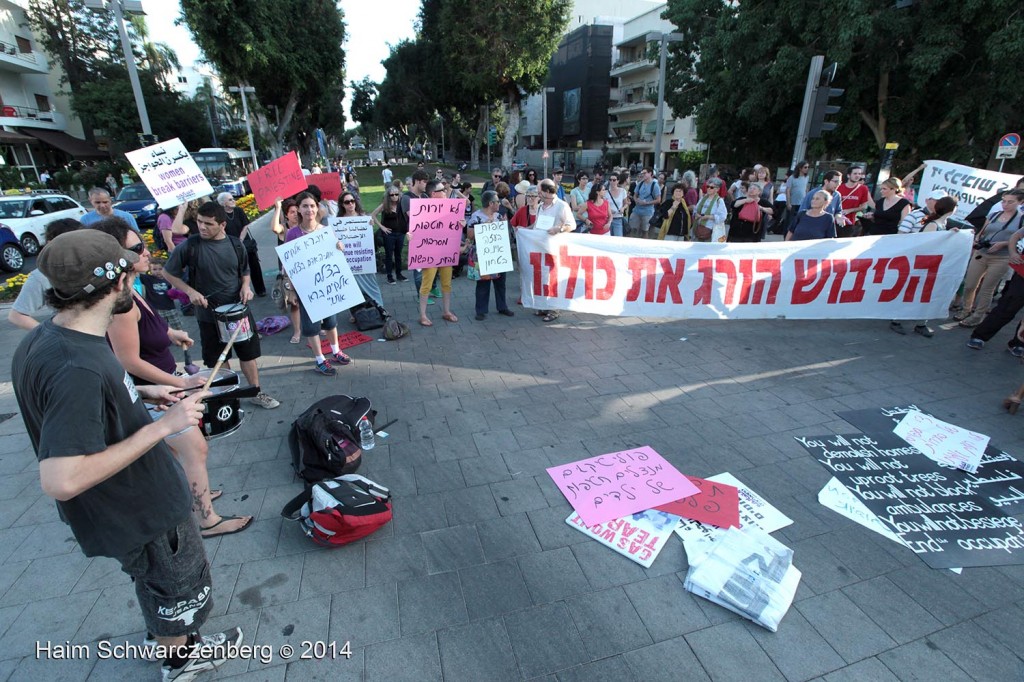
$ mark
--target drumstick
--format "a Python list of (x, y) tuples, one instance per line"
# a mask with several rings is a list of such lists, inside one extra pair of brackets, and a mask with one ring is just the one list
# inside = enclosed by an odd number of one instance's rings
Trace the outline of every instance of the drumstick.
[(220, 368), (225, 361), (237, 337), (243, 326), (240, 320), (233, 333), (224, 349), (221, 353), (216, 363), (211, 372), (212, 373), (201, 390), (208, 391)]

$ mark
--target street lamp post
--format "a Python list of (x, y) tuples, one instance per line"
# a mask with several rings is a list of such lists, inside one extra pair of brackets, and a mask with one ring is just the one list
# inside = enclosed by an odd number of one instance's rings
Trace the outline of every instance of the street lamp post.
[(259, 164), (257, 158), (249, 113), (247, 103), (246, 93), (255, 93), (255, 88), (249, 86), (245, 86), (240, 83), (237, 87), (229, 87), (229, 91), (240, 93), (243, 106), (243, 114), (245, 118), (250, 148), (254, 169), (259, 169)]
[(664, 108), (667, 50), (667, 44), (671, 42), (679, 42), (683, 40), (682, 34), (676, 33), (665, 34), (658, 32), (647, 33), (647, 40), (651, 42), (660, 41), (659, 72), (658, 101), (656, 112), (657, 117), (654, 160), (655, 172), (664, 169), (661, 157), (662, 151), (662, 140), (664, 133), (664, 118), (663, 114)]
[(144, 146), (156, 142), (152, 138), (152, 131), (138, 75), (135, 59), (128, 36), (124, 21), (124, 13), (135, 14), (144, 14), (141, 3), (137, 0), (111, 0), (108, 4), (107, 0), (86, 0), (85, 7), (92, 10), (103, 10), (108, 8), (112, 11), (117, 27), (129, 77), (142, 128)]
[(542, 91), (542, 106), (543, 140), (544, 151), (542, 155), (543, 161), (543, 178), (548, 178), (548, 173), (549, 153), (548, 148), (547, 102), (548, 94), (556, 90), (552, 87), (545, 87)]

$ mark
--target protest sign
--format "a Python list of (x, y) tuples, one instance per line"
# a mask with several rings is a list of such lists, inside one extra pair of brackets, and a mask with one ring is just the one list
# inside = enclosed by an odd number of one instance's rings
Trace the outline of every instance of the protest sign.
[(291, 152), (249, 174), (247, 178), (257, 203), (258, 208), (262, 210), (272, 207), (278, 199), (284, 199), (306, 189), (308, 185), (306, 177), (302, 173), (298, 158), (295, 152)]
[(343, 241), (345, 252), (345, 257), (351, 269), (354, 274), (371, 274), (376, 273), (376, 253), (371, 218), (367, 216), (330, 218), (327, 225), (332, 229), (338, 240)]
[(689, 519), (723, 528), (739, 527), (739, 495), (737, 487), (722, 483), (691, 476), (686, 477), (700, 489), (698, 493), (683, 499), (658, 506), (657, 509)]
[(409, 231), (408, 264), (409, 269), (420, 269), (451, 266), (458, 265), (462, 236), (462, 223), (464, 219), (465, 199), (412, 199), (410, 203), (409, 216), (410, 224)]
[(330, 229), (318, 229), (313, 232), (276, 247), (277, 254), (311, 320), (320, 320), (361, 303), (364, 299), (342, 251), (337, 248), (337, 239)]
[(307, 184), (317, 186), (321, 191), (321, 195), (324, 200), (328, 200), (339, 201), (342, 191), (340, 173), (321, 173), (319, 174), (311, 174), (305, 177)]
[(539, 231), (547, 231), (554, 227), (555, 220), (554, 216), (538, 216), (534, 224), (533, 229)]
[(940, 190), (959, 200), (953, 216), (963, 221), (969, 213), (986, 199), (998, 192), (1013, 188), (1020, 176), (964, 166), (939, 160), (928, 160), (924, 171), (921, 176), (921, 187), (915, 195), (918, 205), (923, 206), (926, 198), (932, 191)]
[(992, 566), (1024, 563), (1024, 527), (1016, 518), (1007, 515), (977, 492), (977, 487), (962, 479), (963, 473), (938, 465), (904, 442), (896, 447), (885, 447), (869, 435), (855, 434), (795, 438), (798, 442), (911, 549), (933, 568)]
[(944, 464), (972, 473), (976, 473), (983, 453), (990, 439), (986, 435), (958, 427), (925, 414), (919, 411), (914, 410), (907, 413), (893, 432), (932, 460)]
[(167, 209), (198, 198), (212, 194), (213, 190), (208, 181), (179, 139), (175, 138), (170, 140), (129, 152), (125, 154), (154, 198), (161, 209)]
[(566, 523), (622, 555), (645, 567), (649, 568), (663, 548), (680, 519), (676, 515), (652, 509), (635, 513), (632, 515), (587, 527), (578, 513), (574, 512), (566, 519)]
[(542, 231), (519, 229), (516, 234), (523, 305), (530, 308), (567, 310), (606, 315), (672, 318), (729, 319), (922, 319), (946, 317), (948, 305), (961, 283), (971, 251), (972, 237), (968, 231), (949, 231), (861, 238), (718, 245), (705, 243), (622, 240), (583, 234), (560, 234), (552, 236)]
[[(707, 480), (728, 485), (737, 488), (739, 503), (739, 527), (751, 525), (767, 533), (773, 532), (793, 523), (792, 520), (728, 472), (709, 477)], [(692, 543), (715, 540), (724, 531), (711, 525), (689, 519), (683, 518), (675, 531), (687, 546), (687, 553), (690, 554)]]
[(697, 493), (699, 489), (648, 445), (635, 449), (611, 453), (548, 468), (547, 472), (588, 527), (622, 517)]
[(513, 259), (509, 237), (507, 221), (486, 223), (479, 223), (472, 226), (477, 256), (477, 266), (481, 275), (486, 276), (506, 272), (513, 270)]

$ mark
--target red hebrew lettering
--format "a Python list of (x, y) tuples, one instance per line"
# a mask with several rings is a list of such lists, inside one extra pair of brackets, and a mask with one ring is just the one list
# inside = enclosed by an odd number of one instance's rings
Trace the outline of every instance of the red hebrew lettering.
[(546, 291), (543, 295), (550, 297), (558, 297), (558, 273), (556, 261), (552, 254), (544, 254), (545, 258), (545, 264), (548, 269), (548, 279)]
[(852, 288), (842, 293), (839, 299), (839, 303), (855, 303), (863, 301), (865, 294), (864, 286), (868, 270), (872, 267), (872, 259), (857, 258), (849, 261), (849, 271), (855, 273), (855, 277)]
[(881, 292), (879, 296), (879, 302), (890, 302), (894, 301), (907, 284), (909, 278), (910, 268), (910, 264), (909, 259), (905, 256), (899, 256), (890, 260), (887, 267), (888, 270), (895, 270), (897, 273), (897, 278), (892, 287)]
[(739, 272), (741, 276), (740, 303), (747, 304), (750, 302), (750, 294), (754, 276), (753, 273), (754, 263), (753, 259), (741, 259), (739, 262)]
[(607, 300), (611, 298), (615, 291), (616, 277), (616, 272), (614, 262), (612, 258), (605, 256), (597, 256), (595, 264), (596, 268), (601, 270), (605, 273), (606, 279), (606, 284), (604, 288), (596, 291), (596, 296), (597, 300)]
[(831, 260), (833, 277), (833, 281), (828, 298), (828, 303), (833, 304), (838, 301), (844, 278), (848, 268), (848, 261), (837, 259)]
[[(566, 299), (572, 299), (574, 296), (578, 276), (581, 269), (586, 269), (582, 267), (586, 257), (580, 256), (570, 256), (568, 252), (568, 247), (563, 245), (559, 250), (559, 266), (569, 270), (569, 274), (565, 294)], [(592, 281), (593, 269), (593, 265), (592, 258), (587, 258), (590, 262), (589, 275), (586, 279), (585, 286), (585, 297), (589, 299), (593, 299), (593, 285)]]
[(539, 252), (531, 252), (529, 255), (530, 263), (533, 275), (533, 294), (541, 296), (545, 295), (542, 290), (542, 265), (541, 258), (543, 254)]
[(760, 303), (775, 304), (777, 299), (777, 295), (781, 282), (781, 260), (777, 259), (758, 259), (755, 263), (755, 272), (758, 274), (770, 274), (770, 279), (768, 282), (768, 288), (766, 300), (765, 299), (764, 291), (766, 283), (764, 279), (758, 279), (754, 286), (753, 293), (753, 303)]
[[(551, 297), (557, 296), (557, 274), (556, 264), (554, 258), (551, 254), (543, 254), (539, 252), (530, 252), (530, 263), (533, 270), (533, 293), (538, 296)], [(541, 261), (541, 256), (544, 256), (544, 264), (548, 269), (548, 283), (546, 288), (543, 284), (543, 267)]]
[(683, 303), (682, 294), (680, 290), (681, 282), (685, 269), (685, 260), (680, 259), (676, 261), (676, 267), (673, 271), (671, 259), (666, 258), (661, 258), (659, 261), (662, 272), (658, 285), (658, 291), (656, 301), (659, 303), (664, 303), (666, 298), (666, 293), (670, 293), (672, 302), (679, 304)]
[(640, 298), (641, 279), (645, 279), (644, 302), (653, 302), (655, 297), (656, 258), (629, 257), (628, 267), (632, 275), (632, 285), (627, 294), (627, 301), (635, 301)]
[(873, 267), (874, 273), (873, 282), (876, 284), (881, 284), (884, 279), (885, 271), (890, 259), (888, 258), (878, 258)]
[(943, 257), (940, 255), (919, 255), (915, 257), (914, 268), (918, 270), (922, 269), (926, 271), (921, 294), (921, 302), (926, 303), (930, 302), (934, 286)]
[(735, 294), (737, 278), (737, 271), (735, 263), (726, 259), (722, 258), (715, 260), (715, 267), (716, 273), (724, 273), (727, 279), (725, 292), (723, 298), (723, 303), (727, 305), (733, 304)]
[(703, 277), (703, 281), (700, 287), (694, 293), (693, 305), (710, 304), (713, 281), (713, 265), (714, 261), (711, 259), (700, 259), (698, 262), (698, 271)]
[(809, 258), (806, 262), (802, 259), (795, 259), (794, 264), (796, 276), (796, 281), (793, 288), (792, 299), (792, 304), (805, 304), (813, 302), (821, 292), (831, 275), (831, 261), (824, 259), (820, 261)]

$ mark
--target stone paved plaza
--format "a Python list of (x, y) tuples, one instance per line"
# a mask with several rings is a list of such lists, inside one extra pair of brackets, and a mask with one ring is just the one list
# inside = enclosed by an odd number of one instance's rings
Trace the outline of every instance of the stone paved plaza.
[[(987, 435), (1013, 455), (1024, 456), (1023, 417), (1002, 414), (998, 402), (1024, 378), (1021, 364), (1003, 349), (1008, 330), (981, 352), (965, 349), (966, 331), (937, 323), (934, 339), (893, 334), (885, 321), (666, 321), (567, 314), (549, 325), (514, 304), (519, 282), (510, 281), (509, 300), (518, 315), (473, 321), (471, 282), (454, 280), (458, 324), (443, 323), (436, 305), (430, 330), (417, 326), (412, 283), (383, 287), (388, 307), (413, 326), (412, 336), (397, 342), (375, 342), (349, 349), (356, 362), (330, 379), (313, 374), (311, 359), (283, 333), (264, 339), (263, 385), (284, 404), (276, 411), (257, 409), (238, 432), (211, 445), (210, 484), (225, 491), (218, 512), (257, 515), (251, 530), (205, 543), (213, 568), (215, 611), (207, 631), (239, 625), (250, 643), (302, 647), (302, 641), (351, 642), (351, 657), (332, 660), (235, 660), (209, 676), (244, 680), (702, 680), (1021, 680), (1024, 674), (1024, 567), (968, 568), (960, 575), (931, 568), (909, 551), (818, 505), (816, 494), (830, 476), (793, 438), (855, 431), (834, 412), (909, 403)], [(803, 578), (793, 606), (773, 634), (683, 590), (688, 561), (676, 537), (646, 570), (565, 525), (570, 506), (544, 471), (549, 466), (638, 445), (650, 445), (685, 473), (704, 477), (728, 470), (796, 522), (773, 535), (792, 549)], [(113, 560), (85, 558), (38, 483), (37, 466), (19, 415), (0, 425), (0, 680), (157, 680), (157, 664), (107, 659), (38, 660), (36, 642), (141, 641), (143, 626), (132, 586)], [(319, 549), (279, 512), (302, 487), (292, 472), (286, 436), (292, 420), (316, 399), (336, 392), (370, 396), (391, 436), (367, 455), (362, 473), (393, 489), (394, 521), (369, 539), (334, 550)], [(8, 364), (22, 332), (1, 324), (0, 413), (17, 413)], [(274, 312), (268, 297), (255, 305), (258, 317)]]

